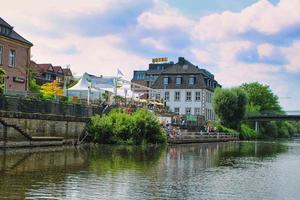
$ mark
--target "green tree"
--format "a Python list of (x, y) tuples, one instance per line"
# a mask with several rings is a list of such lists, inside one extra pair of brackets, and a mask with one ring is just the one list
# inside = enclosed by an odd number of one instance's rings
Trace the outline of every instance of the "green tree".
[(240, 124), (245, 115), (246, 111), (247, 99), (246, 93), (241, 89), (239, 88), (225, 89), (217, 88), (214, 93), (213, 98), (213, 108), (216, 114), (224, 126), (238, 130), (240, 129)]
[(278, 98), (272, 91), (268, 85), (264, 85), (257, 82), (253, 83), (247, 83), (242, 85), (241, 88), (247, 93), (248, 99), (248, 105), (257, 106), (259, 107), (259, 112), (262, 113), (281, 113), (282, 111), (281, 107), (279, 104)]
[(4, 82), (5, 70), (1, 68), (0, 69), (0, 94), (2, 95), (4, 91)]
[(37, 94), (40, 90), (40, 86), (36, 83), (36, 79), (35, 78), (31, 78), (29, 81), (29, 90), (32, 92), (36, 92)]

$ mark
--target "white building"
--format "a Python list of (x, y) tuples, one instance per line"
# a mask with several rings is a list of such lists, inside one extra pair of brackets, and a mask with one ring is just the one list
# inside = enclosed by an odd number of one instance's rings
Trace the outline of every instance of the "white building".
[(205, 116), (205, 120), (215, 120), (215, 116), (213, 112), (212, 105), (212, 98), (213, 92), (215, 88), (221, 86), (214, 80), (214, 76), (204, 69), (200, 69), (196, 66), (192, 64), (188, 61), (181, 57), (180, 56), (178, 63), (177, 63), (163, 71), (152, 86), (152, 88), (156, 91), (151, 93), (151, 99), (158, 99), (164, 101), (171, 111), (181, 115), (200, 115)]

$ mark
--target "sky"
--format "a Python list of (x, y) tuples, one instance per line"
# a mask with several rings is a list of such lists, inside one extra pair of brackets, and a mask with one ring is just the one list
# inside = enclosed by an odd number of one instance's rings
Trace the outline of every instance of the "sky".
[(97, 75), (116, 75), (118, 68), (122, 71), (127, 79), (132, 79), (133, 70), (146, 69), (152, 58), (157, 57), (167, 57), (175, 63), (180, 55), (201, 68), (205, 68), (214, 74), (217, 81), (224, 87), (232, 87), (256, 81), (269, 85), (278, 96), (281, 104), (285, 110), (300, 110), (300, 11), (300, 0), (176, 0), (51, 0), (40, 0), (12, 1), (0, 0), (0, 16), (14, 27), (16, 31), (34, 44), (32, 51), (32, 59), (38, 63), (50, 63), (64, 67), (70, 65), (73, 72), (78, 75), (87, 72)]

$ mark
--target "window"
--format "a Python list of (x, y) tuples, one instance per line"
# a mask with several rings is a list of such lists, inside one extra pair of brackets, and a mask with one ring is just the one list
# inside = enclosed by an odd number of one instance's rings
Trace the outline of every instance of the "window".
[(156, 100), (160, 100), (160, 94), (158, 92), (156, 95)]
[(186, 115), (191, 115), (191, 108), (187, 107), (189, 108), (186, 108)]
[(10, 50), (9, 53), (9, 66), (14, 67), (15, 65), (15, 50)]
[(182, 81), (182, 78), (180, 77), (176, 77), (176, 85), (180, 85)]
[(3, 48), (4, 47), (0, 46), (0, 65), (4, 63), (2, 63), (3, 52)]
[(186, 92), (186, 101), (191, 101), (192, 98), (191, 97), (192, 93), (190, 92)]
[(195, 92), (195, 101), (201, 101), (201, 92)]
[(50, 74), (46, 74), (45, 77), (46, 80), (51, 80), (51, 75)]
[(180, 108), (176, 107), (175, 109), (174, 107), (174, 113), (179, 114), (180, 114)]
[(195, 108), (194, 114), (197, 115), (201, 115), (201, 110), (198, 106), (198, 108)]
[(195, 77), (189, 77), (188, 82), (189, 85), (194, 85), (195, 83)]
[(212, 101), (212, 94), (208, 92), (206, 92), (206, 102), (211, 103)]
[(164, 77), (163, 82), (164, 85), (168, 85), (169, 81), (169, 78), (168, 77)]
[(170, 95), (168, 91), (166, 91), (165, 94), (165, 101), (169, 101)]
[(176, 91), (178, 92), (175, 92), (175, 96), (174, 101), (180, 101), (180, 92)]

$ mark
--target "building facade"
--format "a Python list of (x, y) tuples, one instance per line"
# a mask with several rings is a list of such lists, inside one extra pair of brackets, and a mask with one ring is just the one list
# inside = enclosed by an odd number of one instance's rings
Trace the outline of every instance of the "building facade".
[[(147, 70), (135, 70), (133, 73), (133, 79), (130, 81), (133, 83), (137, 83), (135, 84), (141, 85), (146, 87), (151, 88), (154, 83), (161, 73), (163, 71), (174, 64), (173, 62), (164, 62), (160, 63), (150, 63)], [(133, 85), (132, 88), (133, 92), (140, 93), (144, 93), (144, 95), (140, 98), (149, 98), (149, 92), (148, 90), (144, 88), (140, 88), (137, 86)]]
[(64, 80), (64, 72), (61, 66), (54, 66), (53, 68), (56, 75), (55, 81), (56, 80), (59, 84), (63, 84)]
[(33, 45), (32, 43), (25, 39), (13, 30), (15, 29), (0, 17), (0, 67), (4, 69), (6, 74), (4, 78), (4, 93), (18, 94), (23, 95), (27, 89), (27, 75), (29, 70), (30, 60), (30, 50)]
[(167, 68), (160, 73), (156, 80), (151, 87), (155, 90), (151, 94), (151, 98), (162, 101), (168, 106), (171, 111), (180, 115), (200, 115), (205, 117), (206, 121), (215, 120), (215, 116), (213, 112), (212, 105), (212, 97), (215, 87), (221, 87), (215, 79), (213, 75), (206, 70), (199, 68), (183, 58), (184, 57), (179, 57), (178, 63), (172, 65)]

